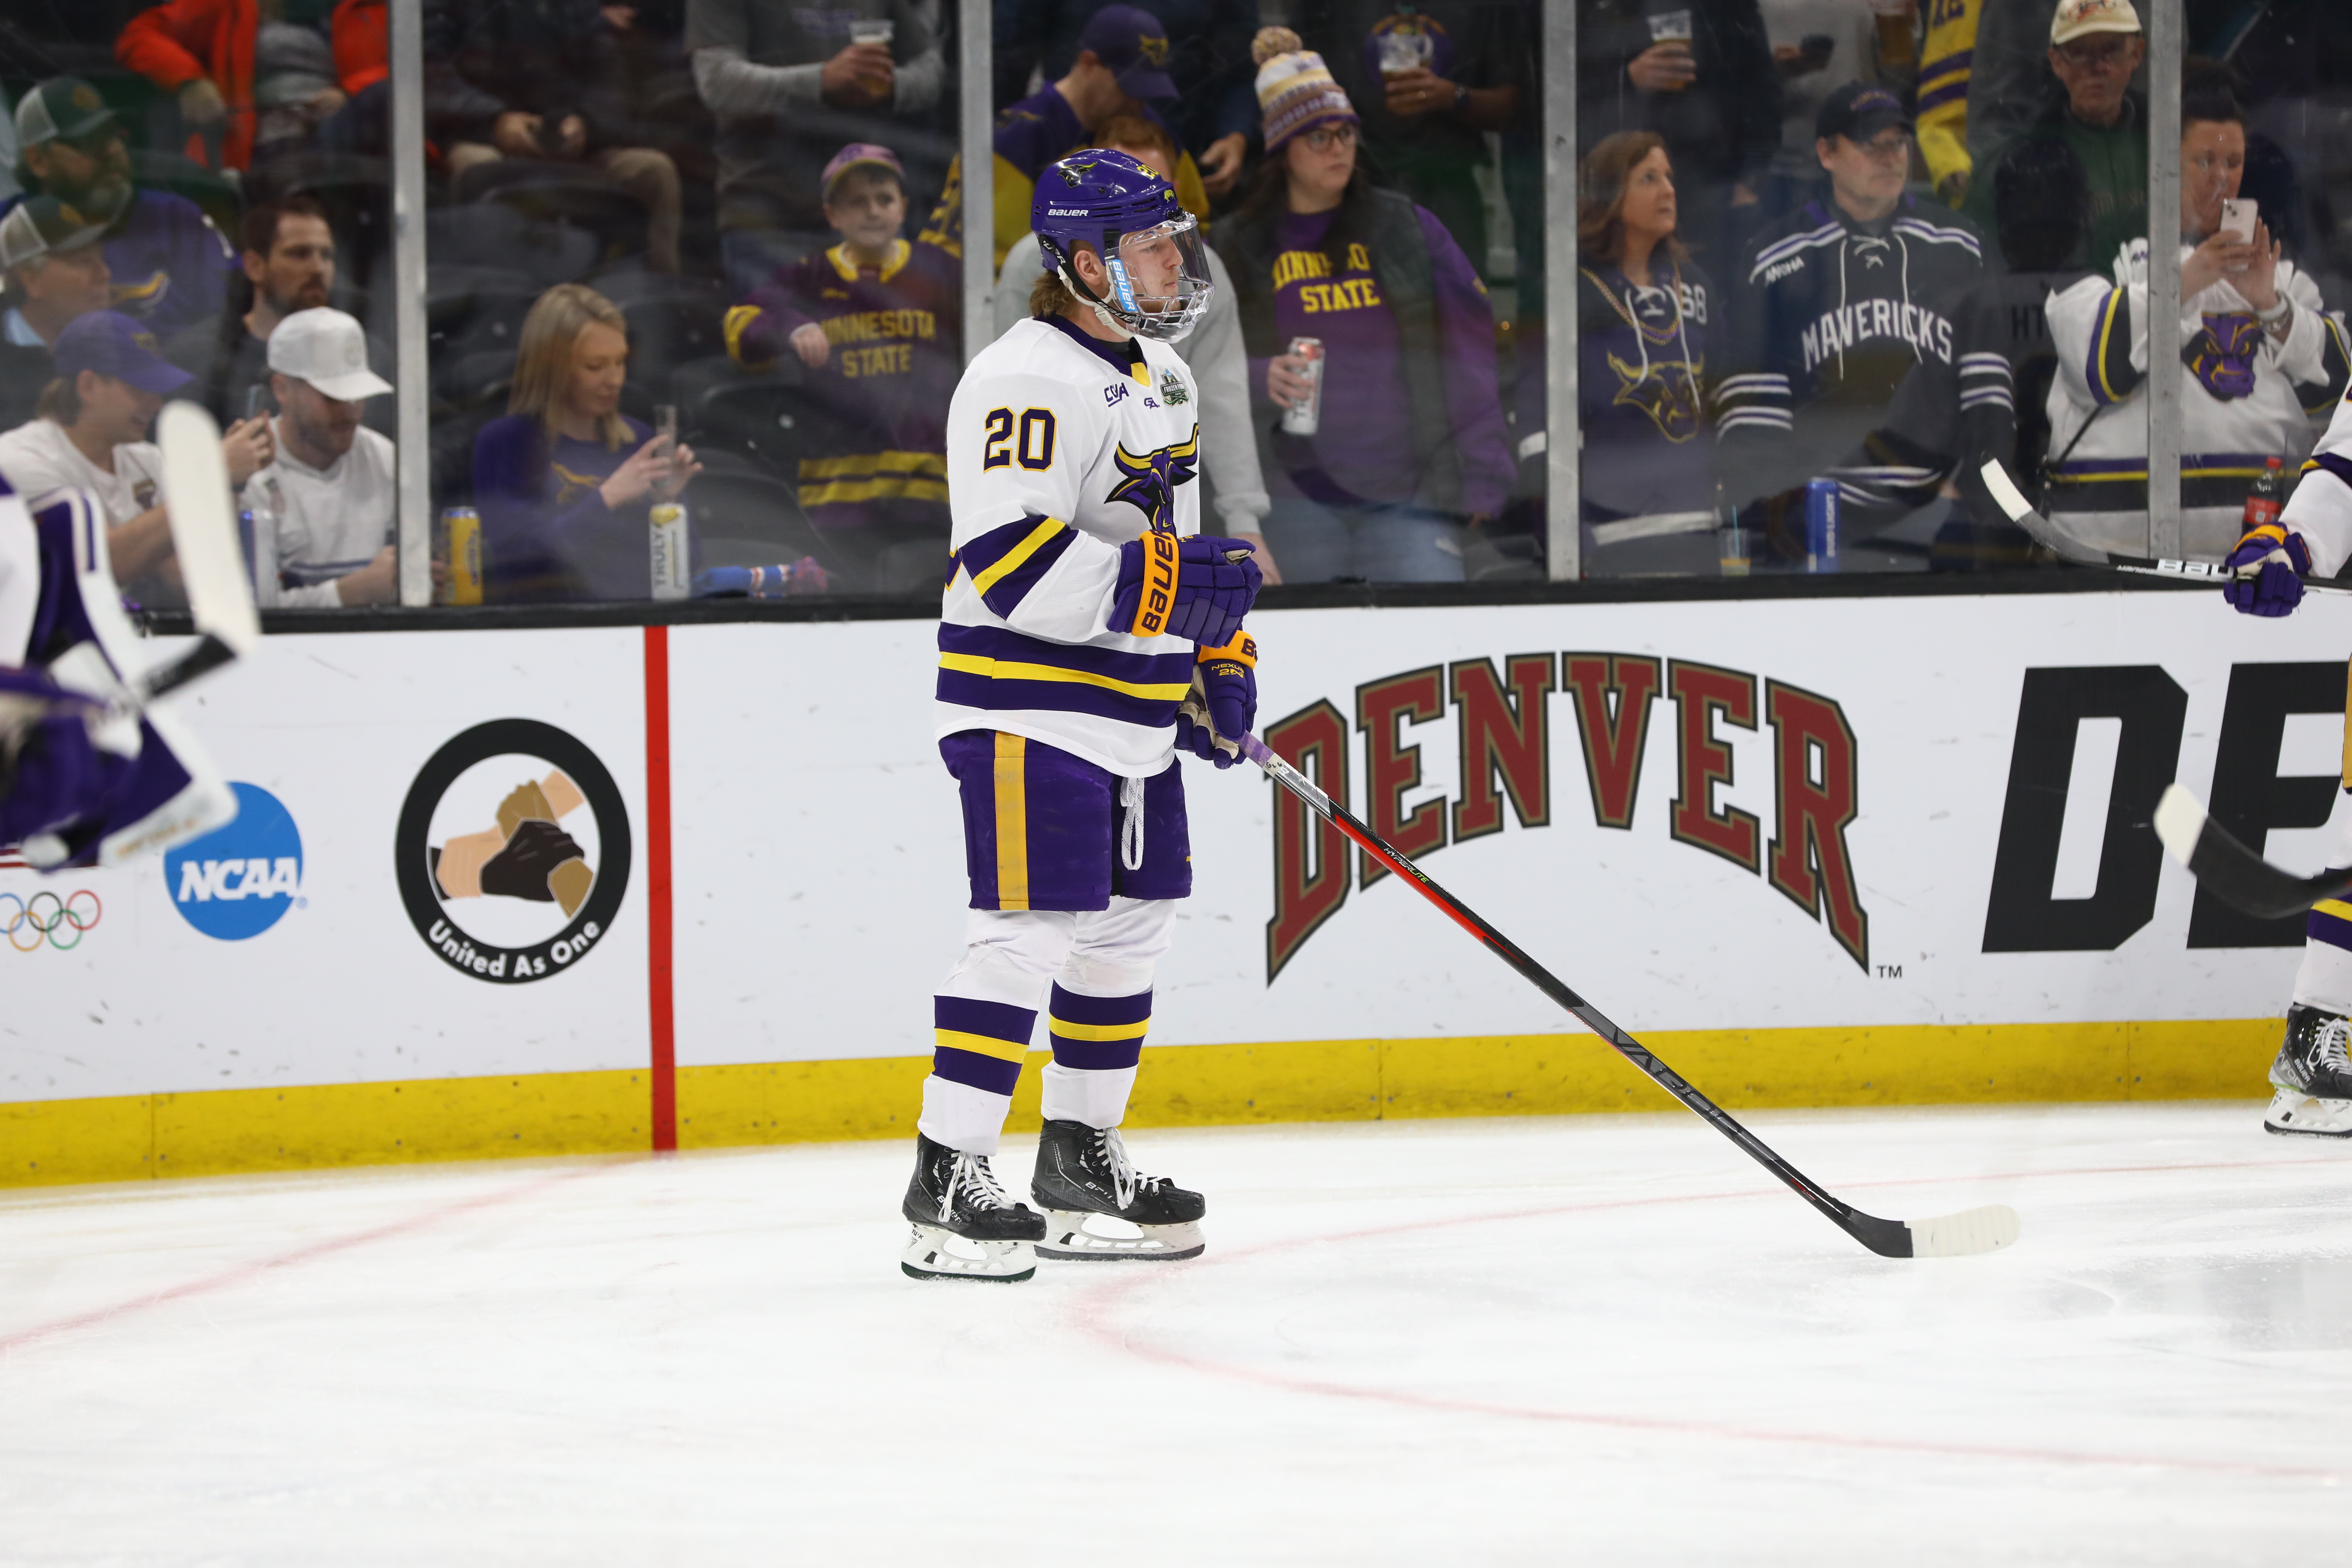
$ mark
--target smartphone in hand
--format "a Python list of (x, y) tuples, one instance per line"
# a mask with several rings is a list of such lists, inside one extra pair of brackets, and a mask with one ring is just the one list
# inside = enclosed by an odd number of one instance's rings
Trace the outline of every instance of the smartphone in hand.
[(2258, 203), (2252, 198), (2227, 198), (2222, 202), (2220, 227), (2223, 231), (2231, 233), (2242, 241), (2250, 243), (2253, 240), (2258, 219)]

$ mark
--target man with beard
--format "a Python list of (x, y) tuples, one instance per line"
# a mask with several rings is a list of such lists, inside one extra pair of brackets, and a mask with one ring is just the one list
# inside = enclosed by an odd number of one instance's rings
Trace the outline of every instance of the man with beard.
[(37, 196), (19, 204), (0, 219), (0, 430), (14, 428), (32, 417), (41, 390), (56, 374), (50, 348), (65, 327), (81, 315), (109, 308), (110, 277), (100, 243), (104, 231), (48, 196)]
[(394, 526), (395, 449), (393, 441), (362, 425), (363, 403), (394, 388), (368, 369), (363, 332), (357, 320), (337, 310), (316, 308), (297, 311), (277, 326), (267, 342), (271, 390), (279, 413), (273, 423), (277, 458), (245, 486), (244, 503), (254, 517), (258, 604), (326, 608), (397, 602), (396, 553), (389, 541)]
[(196, 205), (174, 194), (134, 189), (122, 128), (93, 86), (79, 79), (60, 76), (39, 83), (26, 92), (15, 110), (22, 170), (35, 189), (106, 226), (104, 257), (112, 276), (112, 309), (162, 337), (219, 311), (235, 260), (224, 237)]
[[(291, 315), (329, 305), (336, 279), (337, 253), (334, 237), (322, 208), (313, 198), (298, 195), (256, 205), (241, 222), (241, 263), (251, 291), (251, 308), (240, 312), (230, 306), (210, 320), (194, 324), (165, 342), (165, 357), (197, 378), (187, 395), (205, 405), (224, 426), (246, 416), (252, 388), (268, 389), (272, 375), (267, 345), (279, 323)], [(371, 365), (389, 363), (389, 350), (371, 341), (367, 345)]]

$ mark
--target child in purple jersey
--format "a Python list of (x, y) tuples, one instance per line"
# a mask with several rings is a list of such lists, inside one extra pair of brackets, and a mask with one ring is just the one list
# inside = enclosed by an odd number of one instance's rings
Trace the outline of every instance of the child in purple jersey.
[(677, 499), (700, 466), (688, 447), (668, 450), (665, 439), (617, 409), (628, 354), (625, 318), (614, 303), (582, 284), (561, 284), (542, 294), (523, 323), (509, 415), (486, 426), (476, 440), (473, 467), (474, 500), (482, 516), (487, 596), (493, 603), (639, 600), (651, 597), (650, 508)]
[[(1302, 52), (1287, 29), (1265, 28), (1255, 47), (1269, 156), (1237, 214), (1219, 226), (1217, 243), (1237, 292), (1272, 507), (1265, 530), (1292, 583), (1358, 577), (1380, 581), (1462, 581), (1463, 527), (1477, 528), (1500, 510), (1514, 478), (1496, 378), (1493, 313), (1475, 270), (1435, 216), (1396, 193), (1372, 189), (1356, 165), (1357, 113), (1314, 54)], [(1318, 431), (1308, 437), (1281, 431), (1279, 416), (1308, 395), (1305, 362), (1286, 351), (1296, 337), (1319, 338), (1325, 349)]]
[(855, 142), (837, 153), (824, 170), (824, 212), (843, 243), (780, 269), (727, 315), (730, 353), (747, 369), (761, 369), (789, 350), (806, 368), (815, 396), (837, 420), (834, 440), (824, 456), (802, 458), (798, 477), (801, 506), (846, 564), (877, 592), (936, 591), (950, 537), (944, 422), (961, 371), (961, 262), (936, 247), (898, 237), (906, 212), (903, 170), (896, 154), (881, 146)]

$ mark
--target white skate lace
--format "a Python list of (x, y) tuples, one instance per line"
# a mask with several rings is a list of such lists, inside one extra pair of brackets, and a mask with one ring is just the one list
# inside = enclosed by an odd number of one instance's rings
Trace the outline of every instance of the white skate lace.
[(941, 1194), (939, 1217), (943, 1224), (951, 1218), (954, 1200), (960, 1186), (978, 1201), (980, 1207), (1003, 1208), (1012, 1206), (1011, 1199), (996, 1180), (987, 1156), (959, 1152), (950, 1163)]
[(1118, 1129), (1097, 1130), (1097, 1152), (1109, 1167), (1117, 1206), (1124, 1210), (1131, 1205), (1139, 1191), (1160, 1184), (1163, 1178), (1146, 1176), (1138, 1171), (1125, 1149)]
[(2341, 1073), (2352, 1074), (2352, 1058), (2347, 1058), (2347, 1038), (2352, 1037), (2352, 1019), (2334, 1017), (2322, 1026), (2314, 1054), (2314, 1065)]

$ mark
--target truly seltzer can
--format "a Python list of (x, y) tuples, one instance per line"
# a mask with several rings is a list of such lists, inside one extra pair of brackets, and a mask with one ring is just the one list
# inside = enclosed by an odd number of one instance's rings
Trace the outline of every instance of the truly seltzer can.
[(1306, 374), (1311, 385), (1305, 400), (1285, 410), (1280, 422), (1283, 430), (1293, 435), (1311, 436), (1319, 428), (1319, 410), (1326, 356), (1324, 344), (1320, 339), (1300, 337), (1292, 339), (1288, 351), (1291, 355), (1307, 361)]
[(691, 585), (687, 509), (675, 501), (655, 504), (649, 510), (649, 536), (652, 597), (658, 602), (687, 598)]
[(1814, 573), (1832, 573), (1839, 571), (1840, 536), (1842, 530), (1842, 498), (1837, 481), (1828, 479), (1813, 479), (1805, 488), (1805, 510), (1807, 571)]
[(478, 605), (483, 602), (483, 580), (480, 518), (478, 510), (468, 507), (453, 507), (442, 512), (439, 546), (435, 553), (444, 566), (445, 579), (436, 591), (436, 599), (444, 605)]

